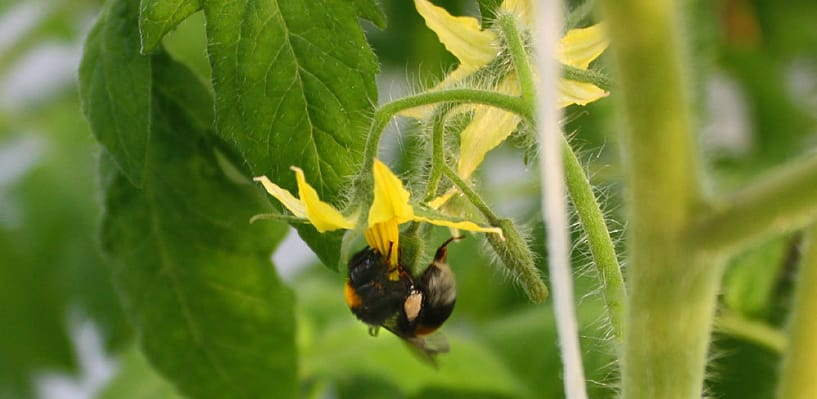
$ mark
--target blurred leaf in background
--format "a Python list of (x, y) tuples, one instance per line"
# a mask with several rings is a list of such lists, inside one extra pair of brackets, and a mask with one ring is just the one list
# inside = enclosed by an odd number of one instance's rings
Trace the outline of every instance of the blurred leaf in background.
[(97, 250), (97, 230), (99, 207), (94, 166), (97, 149), (79, 109), (75, 80), (76, 63), (79, 58), (81, 41), (88, 19), (97, 11), (94, 2), (4, 2), (0, 23), (4, 29), (0, 46), (0, 224), (0, 324), (2, 328), (0, 343), (0, 397), (27, 397), (33, 394), (36, 374), (51, 370), (73, 372), (78, 360), (71, 336), (82, 320), (92, 319), (108, 351), (113, 351), (129, 339), (130, 334), (111, 284), (110, 271)]

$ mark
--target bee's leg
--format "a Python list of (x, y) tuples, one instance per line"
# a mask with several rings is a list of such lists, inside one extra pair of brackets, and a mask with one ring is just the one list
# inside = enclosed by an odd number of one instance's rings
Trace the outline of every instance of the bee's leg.
[(459, 236), (457, 237), (452, 237), (445, 241), (436, 251), (434, 259), (434, 263), (445, 263), (447, 255), (447, 245), (454, 241), (459, 240), (464, 238), (464, 236)]

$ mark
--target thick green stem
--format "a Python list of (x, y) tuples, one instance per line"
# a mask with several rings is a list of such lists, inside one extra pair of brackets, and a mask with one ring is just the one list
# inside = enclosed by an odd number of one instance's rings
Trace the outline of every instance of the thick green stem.
[(623, 147), (628, 187), (629, 241), (627, 329), (625, 333), (622, 363), (622, 396), (629, 399), (701, 398), (705, 365), (721, 270), (720, 259), (691, 250), (684, 238), (700, 202), (693, 128), (689, 67), (682, 41), (681, 3), (668, 0), (604, 0), (618, 87), (616, 94), (622, 108), (626, 125)]
[(709, 213), (702, 216), (697, 224), (692, 227), (688, 235), (695, 245), (705, 251), (714, 252), (733, 252), (765, 238), (799, 229), (817, 220), (817, 156), (811, 156), (805, 159), (793, 161), (756, 180), (747, 187), (721, 200), (714, 202)]
[(817, 227), (812, 226), (806, 236), (805, 242), (806, 246), (800, 268), (793, 309), (789, 322), (788, 330), (789, 344), (783, 360), (778, 392), (777, 397), (781, 399), (804, 399), (817, 398), (817, 379), (814, 372), (817, 368), (817, 341), (814, 336), (817, 331), (817, 296), (814, 292), (814, 288), (817, 284)]
[(602, 292), (607, 308), (609, 318), (614, 334), (621, 344), (625, 329), (625, 312), (626, 290), (620, 267), (613, 243), (606, 225), (604, 217), (583, 168), (569, 144), (563, 136), (562, 144), (566, 181), (569, 195), (573, 203), (580, 222), (587, 236), (587, 241), (601, 280)]

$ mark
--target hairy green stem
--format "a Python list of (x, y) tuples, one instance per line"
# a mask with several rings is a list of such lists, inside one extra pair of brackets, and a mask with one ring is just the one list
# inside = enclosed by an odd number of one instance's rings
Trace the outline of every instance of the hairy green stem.
[[(615, 250), (598, 203), (583, 169), (571, 147), (562, 135), (563, 159), (568, 192), (576, 207), (580, 222), (588, 236), (588, 243), (601, 279), (602, 290), (615, 336), (621, 341), (623, 335), (626, 293), (623, 279)], [(533, 102), (535, 98), (535, 83), (527, 55), (513, 16), (503, 15), (499, 22), (504, 32), (520, 83), (523, 99)], [(575, 70), (582, 72), (570, 75), (581, 81), (589, 81), (596, 83), (601, 75), (568, 67), (566, 74)], [(605, 89), (609, 89), (609, 81), (604, 81)]]
[(512, 221), (508, 219), (500, 219), (473, 189), (447, 165), (442, 165), (443, 174), (450, 180), (483, 215), (492, 226), (500, 227), (503, 231), (504, 239), (500, 239), (494, 234), (485, 235), (487, 240), (512, 276), (516, 277), (531, 301), (535, 303), (542, 303), (549, 296), (549, 291), (543, 280), (534, 260), (534, 256), (529, 246), (516, 228)]
[[(533, 109), (536, 96), (536, 84), (533, 77), (534, 76), (523, 41), (516, 23), (516, 16), (509, 14), (502, 14), (499, 18), (498, 23), (504, 34), (504, 39), (506, 40), (520, 85), (522, 98), (531, 110)], [(528, 119), (534, 119), (529, 117)]]
[(783, 360), (777, 397), (781, 399), (796, 399), (817, 398), (817, 379), (814, 375), (814, 371), (817, 367), (817, 341), (814, 336), (817, 331), (817, 296), (814, 292), (814, 288), (817, 284), (817, 226), (812, 226), (807, 233), (805, 241), (806, 246), (800, 267), (796, 290), (793, 310), (789, 320), (788, 331), (789, 344)]
[[(365, 145), (362, 166), (356, 182), (357, 186), (367, 186), (360, 181), (367, 181), (371, 178), (374, 159), (380, 146), (380, 141), (385, 127), (394, 116), (403, 111), (422, 106), (441, 103), (468, 103), (489, 105), (510, 111), (531, 119), (531, 109), (520, 97), (482, 90), (474, 89), (447, 89), (436, 91), (430, 91), (402, 98), (383, 105), (375, 112), (367, 136), (367, 140)], [(358, 190), (359, 193), (367, 190)]]
[(704, 214), (690, 230), (688, 235), (695, 245), (705, 251), (732, 253), (753, 243), (759, 242), (766, 238), (799, 229), (817, 220), (817, 156), (812, 155), (807, 158), (793, 161), (757, 179), (747, 187), (723, 199), (714, 202), (709, 213)]
[(629, 196), (628, 206), (629, 224), (628, 301), (622, 360), (622, 395), (629, 399), (700, 398), (721, 270), (721, 259), (692, 250), (684, 239), (701, 201), (699, 191), (697, 154), (692, 133), (694, 125), (691, 105), (690, 69), (682, 39), (681, 3), (668, 0), (602, 0), (611, 39), (611, 50), (617, 73), (617, 96), (623, 111), (626, 125), (623, 147)]
[(469, 184), (456, 174), (456, 172), (447, 165), (443, 164), (442, 169), (443, 174), (448, 178), (483, 215), (491, 225), (499, 227), (500, 219), (476, 192), (471, 188)]
[(569, 195), (573, 203), (581, 225), (587, 236), (587, 241), (597, 270), (601, 281), (602, 294), (604, 298), (613, 332), (620, 344), (624, 336), (625, 326), (625, 312), (626, 290), (616, 252), (602, 213), (584, 169), (566, 139), (562, 136), (563, 155), (566, 180)]
[(436, 196), (442, 174), (442, 166), (445, 165), (444, 146), (444, 139), (445, 125), (447, 110), (437, 110), (432, 117), (432, 159), (431, 168), (426, 188), (424, 201), (429, 202)]
[(613, 88), (613, 84), (607, 76), (597, 71), (581, 69), (568, 65), (562, 64), (562, 74), (565, 79), (593, 84), (604, 90), (609, 91)]
[[(588, 242), (600, 276), (610, 321), (615, 335), (620, 342), (624, 328), (624, 303), (626, 298), (624, 282), (613, 244), (605, 223), (604, 218), (585, 173), (569, 144), (562, 137), (563, 153), (563, 161), (569, 195), (574, 202), (582, 225), (588, 236)], [(498, 21), (505, 34), (520, 83), (523, 99), (533, 102), (535, 95), (535, 83), (526, 52), (513, 16), (504, 14)]]

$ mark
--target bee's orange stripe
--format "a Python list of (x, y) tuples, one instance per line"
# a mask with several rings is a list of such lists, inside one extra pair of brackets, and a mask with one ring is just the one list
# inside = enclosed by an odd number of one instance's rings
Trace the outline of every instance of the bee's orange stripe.
[(349, 308), (355, 308), (361, 306), (362, 302), (361, 298), (356, 292), (353, 287), (351, 287), (350, 283), (347, 281), (344, 288), (344, 295), (346, 303)]
[(439, 327), (430, 327), (420, 324), (415, 327), (415, 335), (418, 336), (423, 336), (428, 335), (436, 331)]

